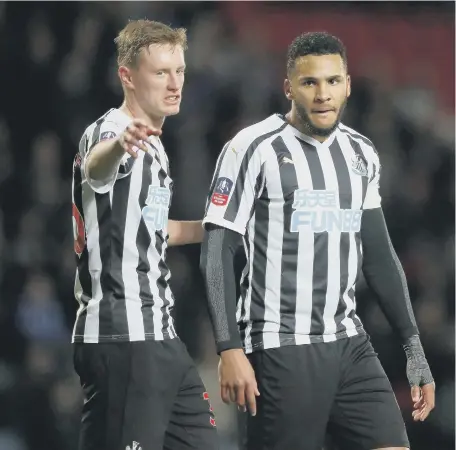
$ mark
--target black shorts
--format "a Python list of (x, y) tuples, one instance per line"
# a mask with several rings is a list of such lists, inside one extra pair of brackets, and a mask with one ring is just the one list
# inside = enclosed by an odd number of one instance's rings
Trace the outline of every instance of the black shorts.
[(207, 394), (198, 372), (183, 343), (178, 339), (161, 341), (130, 342), (91, 344), (74, 344), (74, 364), (81, 381), (84, 394), (79, 450), (124, 450), (128, 448), (138, 450), (191, 450), (202, 449), (213, 450), (218, 449), (218, 441), (214, 418)]
[(254, 352), (249, 357), (255, 371), (260, 395), (257, 399), (257, 416), (247, 418), (246, 450), (322, 450), (327, 431), (339, 450), (367, 450), (389, 447), (409, 447), (404, 421), (390, 383), (367, 336), (361, 335), (333, 342), (284, 347)]

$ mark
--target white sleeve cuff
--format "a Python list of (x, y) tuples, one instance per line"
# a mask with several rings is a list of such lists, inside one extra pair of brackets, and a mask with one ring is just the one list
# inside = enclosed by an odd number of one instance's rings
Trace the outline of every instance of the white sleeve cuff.
[(242, 236), (244, 236), (246, 231), (246, 228), (238, 225), (223, 218), (218, 217), (211, 215), (209, 215), (204, 218), (202, 222), (203, 226), (209, 223), (220, 226), (224, 228), (229, 229), (238, 233)]

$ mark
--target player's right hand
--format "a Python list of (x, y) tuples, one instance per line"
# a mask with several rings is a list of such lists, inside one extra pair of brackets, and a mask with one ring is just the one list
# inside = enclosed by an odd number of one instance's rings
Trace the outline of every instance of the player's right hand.
[(233, 402), (237, 403), (238, 407), (244, 411), (248, 410), (252, 416), (256, 416), (256, 397), (260, 395), (258, 389), (254, 371), (250, 363), (242, 349), (231, 349), (222, 352), (219, 367), (219, 377), (221, 389), (221, 397), (224, 403), (228, 403)]
[(134, 119), (118, 137), (118, 141), (123, 150), (135, 158), (137, 158), (137, 150), (148, 151), (147, 147), (145, 143), (151, 135), (158, 136), (162, 133), (160, 129), (154, 128), (147, 124), (141, 119)]

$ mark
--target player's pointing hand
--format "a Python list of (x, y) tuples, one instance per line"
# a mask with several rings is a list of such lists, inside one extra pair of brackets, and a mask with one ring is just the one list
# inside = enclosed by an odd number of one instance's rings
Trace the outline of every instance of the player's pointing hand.
[(140, 150), (147, 152), (148, 150), (145, 143), (151, 135), (157, 136), (161, 135), (161, 130), (150, 126), (141, 119), (134, 119), (127, 127), (124, 131), (118, 138), (119, 143), (125, 151), (135, 158), (137, 158), (137, 151)]

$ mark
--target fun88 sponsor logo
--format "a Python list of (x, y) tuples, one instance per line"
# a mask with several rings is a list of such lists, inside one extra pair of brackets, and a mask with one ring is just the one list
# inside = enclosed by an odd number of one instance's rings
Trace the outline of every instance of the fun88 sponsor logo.
[(152, 185), (149, 186), (148, 195), (146, 201), (146, 206), (142, 209), (142, 213), (144, 220), (153, 230), (158, 231), (162, 230), (166, 227), (168, 220), (169, 207), (171, 194), (169, 188)]
[(326, 232), (360, 232), (362, 212), (361, 210), (346, 210), (337, 208), (337, 204), (338, 192), (327, 190), (311, 190), (299, 189), (294, 192), (294, 202), (292, 206), (294, 210), (291, 217), (290, 232), (311, 231), (315, 233)]

